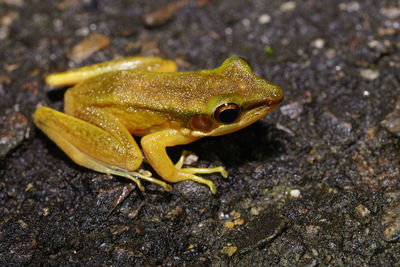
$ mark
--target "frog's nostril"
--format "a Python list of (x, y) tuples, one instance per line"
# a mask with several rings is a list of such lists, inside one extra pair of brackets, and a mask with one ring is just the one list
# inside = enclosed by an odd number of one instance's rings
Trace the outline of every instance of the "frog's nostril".
[(284, 94), (281, 88), (277, 86), (276, 86), (274, 91), (273, 89), (273, 93), (272, 98), (277, 102), (281, 102), (283, 100), (284, 96)]
[(275, 86), (270, 92), (268, 99), (267, 105), (270, 107), (274, 108), (278, 106), (283, 100), (284, 96), (284, 94), (281, 88), (277, 86)]

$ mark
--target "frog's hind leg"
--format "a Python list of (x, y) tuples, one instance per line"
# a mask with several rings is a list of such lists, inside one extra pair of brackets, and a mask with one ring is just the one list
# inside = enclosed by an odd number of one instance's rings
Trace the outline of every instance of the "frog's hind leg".
[[(138, 178), (140, 178), (161, 185), (166, 191), (172, 191), (172, 187), (164, 182), (135, 171), (141, 165), (143, 157), (135, 141), (126, 128), (110, 115), (98, 113), (99, 117), (92, 117), (93, 121), (91, 123), (46, 107), (41, 107), (36, 110), (34, 114), (34, 120), (36, 125), (52, 140), (77, 164), (99, 172), (121, 176), (128, 178), (135, 182), (142, 191), (144, 188)], [(111, 127), (110, 130), (102, 129), (94, 124), (99, 123), (102, 117), (102, 122), (105, 127)]]
[(117, 59), (104, 62), (88, 66), (82, 67), (77, 69), (59, 73), (52, 74), (46, 77), (46, 82), (47, 84), (54, 87), (61, 86), (68, 86), (76, 84), (82, 81), (101, 74), (114, 71), (127, 70), (149, 71), (158, 72), (173, 72), (177, 70), (177, 66), (174, 62), (170, 60), (166, 60), (158, 57), (129, 57), (127, 58)]

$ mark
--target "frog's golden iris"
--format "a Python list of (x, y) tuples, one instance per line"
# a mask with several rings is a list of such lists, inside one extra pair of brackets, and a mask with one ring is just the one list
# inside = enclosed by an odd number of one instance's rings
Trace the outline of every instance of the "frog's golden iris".
[(163, 181), (143, 174), (137, 171), (143, 160), (143, 156), (132, 135), (142, 136), (141, 143), (146, 159), (163, 180), (174, 183), (185, 180), (191, 180), (208, 185), (212, 193), (217, 193), (213, 182), (196, 175), (218, 172), (227, 178), (228, 174), (222, 166), (211, 168), (182, 168), (184, 155), (174, 166), (166, 152), (166, 147), (190, 143), (204, 136), (217, 136), (236, 131), (260, 119), (279, 105), (283, 99), (283, 91), (278, 87), (253, 74), (249, 65), (243, 59), (235, 57), (228, 58), (218, 69), (184, 72), (175, 72), (177, 68), (174, 62), (160, 58), (144, 57), (134, 57), (110, 61), (62, 73), (54, 74), (47, 77), (46, 82), (52, 86), (75, 85), (66, 92), (64, 100), (64, 113), (45, 107), (38, 108), (34, 115), (35, 124), (67, 154), (77, 164), (100, 172), (127, 177), (137, 183), (138, 187), (143, 190), (139, 178), (161, 185), (167, 191), (172, 190), (171, 186)]

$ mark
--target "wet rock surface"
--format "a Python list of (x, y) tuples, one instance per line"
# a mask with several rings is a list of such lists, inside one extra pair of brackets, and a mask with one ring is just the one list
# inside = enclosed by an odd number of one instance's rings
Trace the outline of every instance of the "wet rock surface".
[[(400, 72), (399, 7), (397, 1), (206, 1), (143, 1), (77, 1), (71, 0), (49, 1), (0, 1), (0, 99), (1, 135), (6, 135), (10, 144), (0, 161), (0, 264), (64, 265), (196, 265), (212, 266), (320, 265), (393, 266), (400, 262), (399, 230), (400, 172), (399, 105)], [(144, 183), (147, 190), (142, 192), (132, 186), (128, 180), (93, 172), (76, 165), (32, 124), (32, 114), (37, 106), (45, 105), (62, 111), (62, 90), (50, 91), (43, 81), (47, 74), (110, 59), (134, 55), (155, 55), (176, 60), (182, 71), (217, 67), (227, 56), (236, 55), (246, 58), (257, 74), (281, 86), (286, 94), (282, 106), (254, 125), (235, 133), (220, 137), (202, 139), (183, 148), (193, 152), (199, 159), (190, 166), (209, 167), (224, 165), (231, 174), (227, 180), (215, 174), (206, 176), (215, 182), (218, 192), (214, 197), (204, 186), (191, 182), (175, 183), (173, 192), (167, 193), (155, 185)], [(102, 36), (103, 43), (75, 61), (70, 58), (72, 49), (93, 34)], [(178, 160), (182, 146), (168, 150), (174, 160)]]

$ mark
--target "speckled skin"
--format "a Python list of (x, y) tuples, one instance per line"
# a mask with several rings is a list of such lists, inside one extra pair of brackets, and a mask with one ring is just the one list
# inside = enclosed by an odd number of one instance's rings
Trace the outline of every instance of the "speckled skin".
[[(166, 128), (172, 128), (179, 129), (183, 126), (192, 130), (188, 122), (191, 116), (198, 114), (204, 114), (211, 117), (215, 107), (231, 99), (239, 103), (243, 110), (243, 114), (254, 111), (254, 107), (263, 106), (269, 112), (281, 102), (283, 94), (280, 88), (268, 82), (253, 74), (248, 64), (240, 58), (233, 57), (226, 60), (221, 67), (211, 70), (188, 72), (153, 72), (130, 70), (111, 72), (100, 75), (80, 83), (68, 90), (65, 96), (65, 113), (81, 118), (88, 121), (94, 109), (99, 109), (118, 117), (129, 130), (133, 134), (141, 136)], [(222, 125), (215, 124), (214, 128)]]

